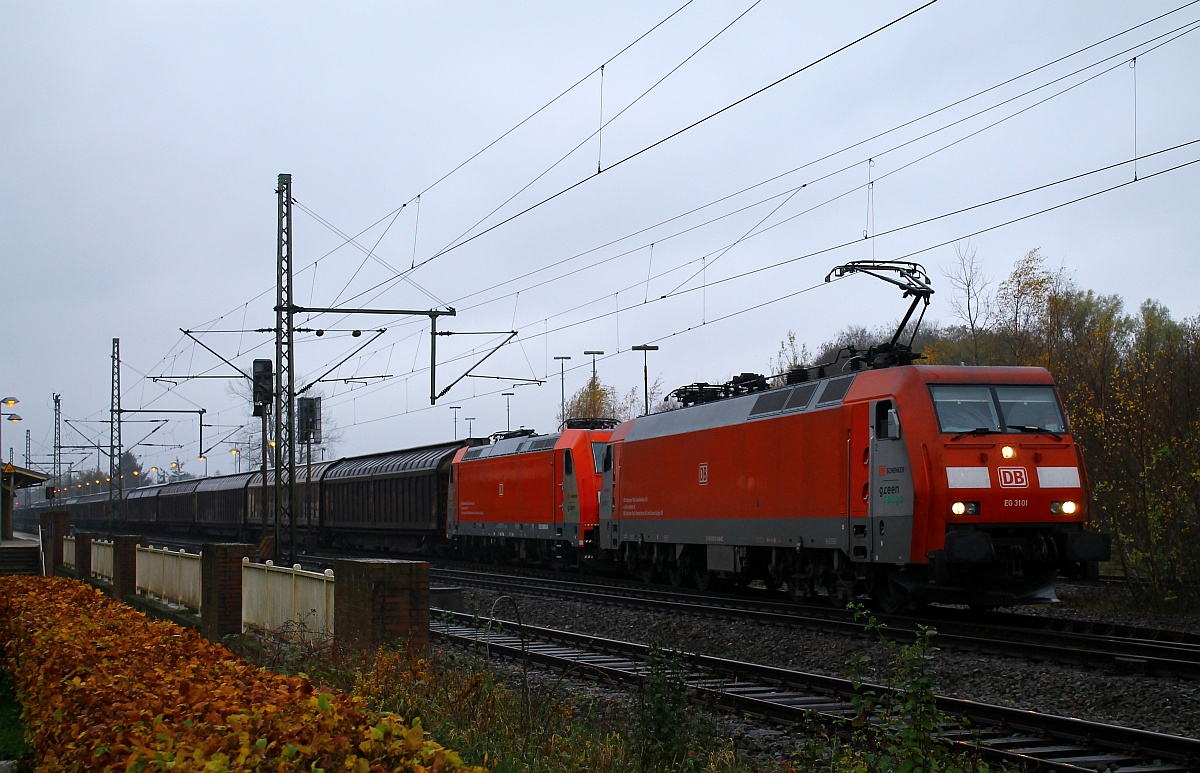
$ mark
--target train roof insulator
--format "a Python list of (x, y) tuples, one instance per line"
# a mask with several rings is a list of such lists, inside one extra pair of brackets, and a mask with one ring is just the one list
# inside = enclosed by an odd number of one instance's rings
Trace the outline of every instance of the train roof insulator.
[(681, 387), (670, 393), (669, 397), (677, 401), (685, 407), (762, 391), (770, 388), (768, 378), (762, 374), (752, 373), (743, 373), (722, 384), (716, 385), (705, 382), (699, 382)]

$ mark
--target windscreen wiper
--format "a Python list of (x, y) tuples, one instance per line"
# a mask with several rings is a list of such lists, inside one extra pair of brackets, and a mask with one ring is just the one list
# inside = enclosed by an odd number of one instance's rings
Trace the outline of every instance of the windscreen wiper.
[(1046, 428), (1034, 425), (1007, 425), (1008, 428), (1025, 432), (1048, 434), (1057, 441), (1061, 441), (1062, 437), (1058, 434)]
[(977, 435), (998, 433), (998, 430), (986, 427), (979, 427), (974, 429), (965, 431), (958, 434), (951, 438), (951, 442), (955, 441), (967, 435)]

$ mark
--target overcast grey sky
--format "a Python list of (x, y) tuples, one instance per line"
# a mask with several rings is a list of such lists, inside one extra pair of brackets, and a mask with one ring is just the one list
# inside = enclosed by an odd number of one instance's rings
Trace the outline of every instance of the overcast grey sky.
[[(642, 357), (630, 345), (655, 342), (649, 369), (668, 387), (764, 369), (789, 329), (814, 347), (848, 325), (888, 325), (905, 310), (898, 292), (862, 276), (816, 288), (831, 267), (854, 259), (910, 257), (927, 265), (938, 289), (930, 316), (951, 322), (944, 271), (966, 236), (996, 281), (1034, 247), (1086, 289), (1123, 295), (1129, 308), (1154, 297), (1180, 318), (1196, 316), (1199, 165), (1158, 173), (1200, 158), (1199, 144), (1139, 160), (1137, 182), (1033, 217), (1028, 215), (1134, 180), (1132, 163), (950, 217), (941, 216), (1200, 138), (1200, 4), (1118, 35), (1184, 5), (1180, 2), (937, 2), (661, 145), (623, 159), (922, 6), (912, 3), (719, 2), (317, 3), (6, 2), (0, 3), (0, 393), (21, 398), (22, 425), (4, 424), (3, 443), (22, 462), (27, 428), (35, 465), (47, 464), (53, 441), (51, 393), (62, 393), (64, 414), (86, 433), (107, 439), (111, 340), (121, 338), (124, 408), (206, 409), (206, 447), (247, 421), (247, 408), (216, 378), (170, 384), (147, 377), (230, 371), (179, 331), (242, 331), (274, 326), (277, 174), (293, 174), (296, 303), (459, 311), (438, 327), (461, 333), (516, 330), (521, 334), (477, 371), (510, 380), (467, 378), (430, 408), (428, 320), (325, 316), (303, 324), (335, 330), (389, 328), (335, 377), (393, 376), (324, 385), (325, 399), (344, 435), (339, 454), (365, 453), (446, 440), (472, 416), (476, 436), (505, 428), (505, 391), (511, 391), (512, 424), (553, 430), (561, 390), (557, 355), (570, 355), (564, 387), (569, 395), (590, 375), (589, 349), (602, 350), (600, 377), (624, 391), (641, 383)], [(157, 433), (137, 451), (147, 467), (177, 458), (201, 474), (196, 419), (179, 418)], [(298, 381), (306, 385), (367, 339), (334, 332), (297, 337)], [(438, 338), (439, 390), (502, 338), (485, 334)], [(241, 366), (274, 353), (271, 336), (253, 332), (205, 332), (200, 339)], [(447, 178), (442, 177), (579, 81), (579, 85)], [(576, 183), (569, 192), (468, 242), (463, 240)], [(209, 472), (233, 470), (228, 444), (209, 453)], [(964, 99), (1113, 36), (1111, 40), (969, 100)], [(152, 425), (129, 424), (126, 443), (140, 439)]]

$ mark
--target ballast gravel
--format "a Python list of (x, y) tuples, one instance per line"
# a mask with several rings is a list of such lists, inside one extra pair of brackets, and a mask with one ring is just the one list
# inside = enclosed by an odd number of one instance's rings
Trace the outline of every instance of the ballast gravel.
[[(747, 621), (727, 620), (537, 596), (464, 588), (464, 599), (470, 612), (529, 624), (642, 643), (655, 641), (665, 647), (839, 677), (848, 677), (852, 659), (866, 654), (879, 663), (886, 653), (868, 638), (794, 629)], [(930, 661), (937, 694), (987, 703), (1189, 737), (1200, 736), (1200, 683), (1179, 679), (1101, 671), (1011, 657), (938, 650)], [(1053, 607), (1024, 608), (1023, 612), (1165, 628), (1198, 629), (1196, 620), (1189, 618), (1152, 618), (1114, 613), (1079, 611), (1079, 600), (1061, 592), (1067, 602)], [(772, 728), (734, 719), (727, 726), (739, 747), (774, 756), (786, 755), (791, 740)], [(596, 700), (594, 691), (608, 688), (584, 688), (590, 702)]]

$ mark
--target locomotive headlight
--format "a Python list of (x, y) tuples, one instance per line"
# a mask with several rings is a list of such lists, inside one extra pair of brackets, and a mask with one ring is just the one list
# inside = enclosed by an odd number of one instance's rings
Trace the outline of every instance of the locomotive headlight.
[(1058, 514), (1073, 515), (1077, 510), (1077, 504), (1069, 500), (1064, 501), (1053, 501), (1051, 504), (1051, 510), (1052, 514)]
[(1006, 445), (1002, 447), (1001, 452), (1003, 459), (1011, 459), (1015, 457), (1016, 453), (1014, 448)]
[(953, 503), (951, 507), (952, 513), (957, 516), (968, 515), (978, 515), (980, 511), (980, 503), (975, 501), (967, 502), (958, 501)]

